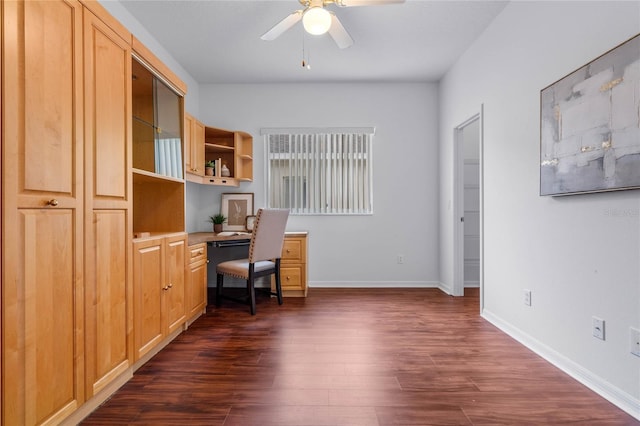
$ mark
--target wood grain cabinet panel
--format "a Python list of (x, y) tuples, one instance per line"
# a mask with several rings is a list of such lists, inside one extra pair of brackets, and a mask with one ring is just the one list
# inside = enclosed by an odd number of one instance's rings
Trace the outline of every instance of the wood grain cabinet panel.
[(136, 359), (140, 359), (163, 339), (162, 321), (162, 294), (165, 280), (164, 249), (164, 238), (134, 241), (133, 259), (134, 273), (133, 283), (134, 287), (134, 327)]
[(193, 147), (192, 136), (195, 119), (194, 117), (185, 112), (184, 117), (183, 131), (184, 135), (185, 165), (185, 172), (190, 173), (195, 173), (196, 171), (195, 164), (192, 159), (192, 153)]
[[(132, 61), (138, 56), (177, 88), (174, 112), (176, 137), (181, 138), (182, 102), (186, 87), (95, 0), (14, 0), (0, 1), (2, 128), (2, 154), (0, 161), (2, 204), (2, 263), (1, 336), (0, 343), (2, 387), (0, 425), (74, 424), (104, 400), (132, 374), (137, 360), (184, 323), (189, 303), (185, 278), (186, 238), (184, 232), (184, 181), (181, 176), (165, 177), (133, 169), (133, 104)], [(132, 241), (135, 232), (152, 232), (159, 237)]]
[(307, 253), (308, 237), (306, 232), (286, 233), (283, 245), (281, 261), (281, 279), (283, 294), (286, 297), (306, 297), (307, 293)]
[(87, 250), (85, 273), (87, 277), (86, 294), (86, 338), (87, 392), (88, 396), (96, 394), (132, 365), (132, 300), (131, 289), (129, 251), (128, 215), (125, 210), (95, 210), (92, 216), (92, 227), (86, 232), (93, 237), (93, 246)]
[(167, 237), (166, 240), (166, 285), (164, 289), (165, 317), (166, 322), (165, 329), (165, 334), (169, 334), (176, 330), (183, 325), (186, 319), (185, 294), (185, 266), (186, 244), (186, 235), (181, 235), (176, 237)]
[(80, 264), (76, 250), (78, 244), (74, 213), (71, 209), (49, 210), (20, 209), (19, 227), (23, 232), (20, 238), (24, 243), (19, 270), (22, 284), (18, 290), (18, 300), (23, 299), (22, 314), (17, 318), (17, 331), (21, 336), (17, 347), (20, 357), (6, 359), (12, 375), (20, 373), (14, 378), (25, 381), (22, 389), (18, 382), (5, 391), (5, 403), (14, 398), (25, 400), (17, 401), (18, 406), (24, 404), (24, 422), (13, 422), (6, 418), (5, 424), (38, 424), (64, 418), (79, 406), (83, 399), (83, 384), (78, 379), (83, 377), (83, 366), (82, 323), (82, 294)]
[(181, 233), (176, 235), (144, 239), (134, 241), (134, 257), (133, 261), (134, 275), (134, 314), (135, 356), (136, 360), (141, 359), (163, 341), (170, 334), (183, 325), (186, 319), (185, 300), (185, 263), (186, 233)]
[(281, 266), (281, 275), (283, 295), (291, 296), (293, 292), (302, 292), (306, 295), (306, 284), (303, 279), (305, 272), (305, 268), (301, 264), (296, 266)]
[(190, 258), (187, 264), (187, 275), (186, 279), (187, 285), (187, 318), (191, 321), (204, 312), (207, 302), (207, 254), (206, 243), (189, 246)]
[(204, 142), (205, 126), (194, 117), (188, 114), (185, 114), (185, 124), (184, 128), (185, 146), (185, 168), (186, 172), (201, 177), (205, 175)]
[(131, 46), (125, 39), (128, 34), (117, 33), (92, 13), (85, 9), (84, 18), (85, 120), (85, 207), (87, 212), (85, 229), (86, 335), (86, 384), (87, 398), (96, 394), (133, 364), (133, 329), (131, 252), (130, 237), (132, 233), (131, 143)]
[(79, 2), (58, 0), (49, 2), (21, 1), (1, 2), (3, 74), (2, 168), (2, 253), (3, 257), (2, 290), (2, 424), (11, 425), (58, 424), (86, 400), (84, 389), (84, 345), (83, 204), (83, 85), (82, 50), (82, 7)]

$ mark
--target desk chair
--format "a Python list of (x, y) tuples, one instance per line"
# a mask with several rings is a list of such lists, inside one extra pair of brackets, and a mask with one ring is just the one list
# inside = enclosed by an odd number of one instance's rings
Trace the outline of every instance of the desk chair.
[[(280, 265), (285, 229), (289, 213), (287, 209), (259, 209), (256, 216), (256, 220), (250, 243), (248, 259), (231, 260), (219, 263), (216, 268), (217, 277), (216, 294), (216, 305), (219, 306), (222, 298), (228, 299), (244, 303), (249, 302), (251, 315), (255, 315), (256, 309), (255, 287), (254, 283), (256, 278), (275, 274), (276, 293), (268, 289), (269, 294), (277, 296), (279, 305), (283, 304), (280, 271)], [(236, 299), (222, 294), (224, 275), (232, 276), (247, 281), (247, 300)]]

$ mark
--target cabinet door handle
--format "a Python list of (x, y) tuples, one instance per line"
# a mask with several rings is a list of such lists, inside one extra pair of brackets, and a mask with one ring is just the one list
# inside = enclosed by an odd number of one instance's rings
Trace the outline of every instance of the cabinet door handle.
[(288, 248), (286, 251), (287, 255), (288, 254), (291, 252)]
[(164, 286), (166, 287), (162, 287), (163, 292), (164, 291), (168, 290), (168, 287)]
[(288, 282), (290, 280), (290, 276), (287, 276), (286, 279)]
[(47, 202), (47, 205), (54, 207), (58, 206), (59, 203), (57, 199), (52, 199)]
[(167, 288), (168, 289), (172, 288), (172, 284), (170, 283)]

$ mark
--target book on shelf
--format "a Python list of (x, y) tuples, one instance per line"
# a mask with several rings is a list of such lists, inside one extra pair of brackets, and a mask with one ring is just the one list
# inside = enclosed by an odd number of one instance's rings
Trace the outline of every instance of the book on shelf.
[(221, 174), (222, 162), (221, 158), (217, 158), (219, 159), (215, 160), (215, 176), (217, 177), (221, 177)]

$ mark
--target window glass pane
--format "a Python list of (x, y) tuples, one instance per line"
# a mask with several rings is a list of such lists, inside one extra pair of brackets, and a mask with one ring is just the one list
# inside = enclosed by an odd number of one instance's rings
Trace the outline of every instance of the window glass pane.
[(267, 154), (267, 196), (269, 207), (280, 208), (289, 208), (292, 214), (372, 214), (372, 188), (371, 151), (372, 133), (350, 132), (302, 132), (298, 131), (290, 133), (275, 133), (265, 134), (265, 139)]

